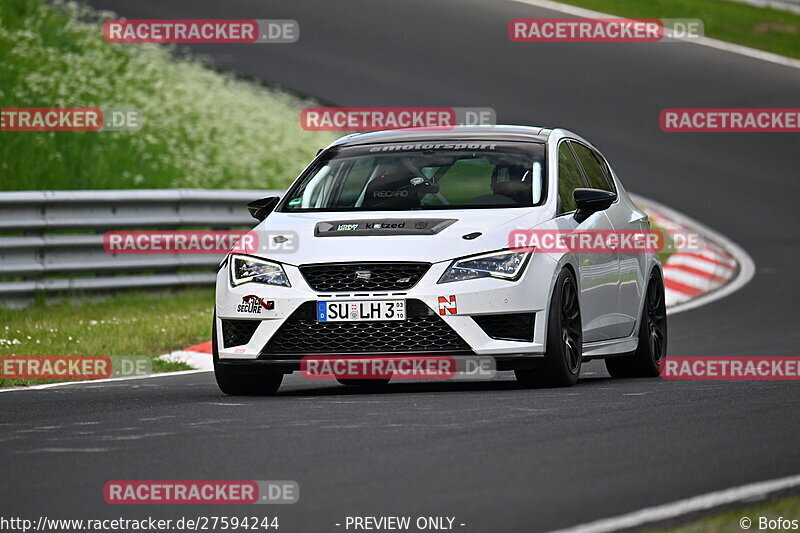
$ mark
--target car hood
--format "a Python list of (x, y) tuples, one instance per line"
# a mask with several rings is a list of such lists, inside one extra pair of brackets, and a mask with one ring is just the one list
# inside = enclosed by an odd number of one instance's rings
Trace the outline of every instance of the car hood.
[[(360, 212), (271, 213), (266, 220), (254, 228), (261, 249), (257, 255), (294, 265), (327, 262), (374, 261), (420, 261), (433, 263), (484, 252), (507, 248), (509, 233), (515, 229), (529, 229), (551, 218), (545, 207), (492, 209)], [(284, 245), (276, 244), (276, 240), (284, 241)]]

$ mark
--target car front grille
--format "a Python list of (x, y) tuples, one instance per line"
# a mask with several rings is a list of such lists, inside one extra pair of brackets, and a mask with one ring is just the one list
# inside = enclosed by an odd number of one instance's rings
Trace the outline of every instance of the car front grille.
[(535, 313), (512, 313), (508, 314), (480, 315), (472, 316), (474, 321), (478, 324), (489, 337), (498, 340), (508, 340), (526, 342), (532, 342), (533, 340)]
[(407, 303), (407, 318), (403, 321), (339, 322), (316, 322), (316, 302), (307, 302), (301, 305), (280, 327), (260, 353), (263, 358), (284, 354), (302, 355), (331, 354), (341, 354), (446, 353), (450, 355), (473, 354), (468, 345), (449, 325), (422, 302), (411, 298)]
[(311, 288), (317, 291), (326, 292), (346, 292), (371, 290), (406, 290), (412, 288), (427, 271), (430, 267), (429, 263), (409, 262), (398, 263), (340, 263), (303, 265), (298, 268)]
[(250, 340), (261, 321), (259, 320), (230, 320), (222, 319), (222, 331), (223, 345), (225, 348), (247, 344)]

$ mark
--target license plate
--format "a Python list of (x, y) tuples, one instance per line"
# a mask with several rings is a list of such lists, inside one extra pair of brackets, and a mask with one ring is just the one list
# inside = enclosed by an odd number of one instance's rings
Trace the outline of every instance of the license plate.
[(317, 322), (352, 321), (401, 321), (406, 319), (406, 300), (364, 300), (362, 301), (319, 301), (317, 307)]

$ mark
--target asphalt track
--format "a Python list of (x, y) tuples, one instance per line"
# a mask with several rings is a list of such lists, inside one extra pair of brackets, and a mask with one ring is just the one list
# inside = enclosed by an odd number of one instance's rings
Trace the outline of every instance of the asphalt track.
[[(393, 383), (385, 393), (363, 392), (291, 377), (275, 398), (230, 398), (220, 395), (209, 373), (1, 394), (0, 449), (4, 458), (0, 500), (4, 516), (83, 518), (109, 516), (250, 515), (253, 508), (180, 506), (108, 506), (102, 501), (102, 486), (108, 479), (293, 479), (301, 484), (300, 504), (256, 509), (279, 516), (283, 533), (339, 530), (346, 515), (455, 515), (457, 531), (542, 531), (570, 526), (727, 487), (800, 473), (800, 388), (792, 382), (670, 382), (657, 379), (625, 381), (607, 379), (601, 365), (591, 364), (576, 387), (565, 390), (518, 390), (510, 379), (478, 384)], [(799, 107), (800, 71), (691, 44), (517, 44), (506, 37), (506, 22), (513, 17), (560, 17), (560, 13), (509, 2), (469, 1), (331, 1), (92, 0), (93, 5), (114, 10), (130, 18), (294, 18), (301, 24), (301, 40), (293, 45), (204, 45), (193, 47), (224, 68), (343, 106), (493, 106), (501, 122), (564, 126), (586, 136), (603, 150), (629, 189), (685, 212), (736, 241), (753, 256), (758, 272), (746, 287), (723, 300), (669, 318), (671, 355), (797, 355), (800, 333), (794, 313), (798, 294), (797, 172), (800, 141), (796, 134), (669, 134), (658, 129), (658, 112), (665, 107)]]

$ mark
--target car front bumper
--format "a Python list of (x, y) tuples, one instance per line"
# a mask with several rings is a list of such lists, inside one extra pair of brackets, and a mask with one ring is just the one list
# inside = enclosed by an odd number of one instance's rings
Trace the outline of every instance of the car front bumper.
[[(391, 290), (348, 292), (325, 292), (312, 289), (297, 266), (282, 265), (292, 287), (279, 287), (252, 282), (232, 287), (227, 266), (218, 272), (216, 295), (216, 351), (220, 363), (235, 365), (254, 363), (288, 371), (297, 370), (302, 356), (331, 355), (390, 356), (438, 354), (456, 357), (491, 356), (497, 361), (499, 370), (505, 364), (541, 357), (544, 351), (546, 316), (556, 263), (546, 255), (534, 255), (521, 276), (517, 281), (486, 278), (440, 284), (436, 283), (451, 262), (434, 263), (412, 288), (402, 291)], [(405, 299), (411, 307), (413, 301), (417, 307), (417, 314), (425, 314), (426, 324), (437, 325), (434, 329), (420, 328), (411, 351), (389, 345), (389, 349), (374, 350), (360, 347), (358, 337), (344, 347), (307, 344), (309, 349), (282, 343), (283, 350), (268, 349), (271, 340), (279, 338), (309, 306), (319, 301), (351, 301), (377, 299)], [(525, 313), (534, 315), (531, 338), (525, 341), (494, 338), (475, 321), (474, 316), (498, 315)], [(254, 331), (246, 343), (224, 342), (223, 321), (240, 321)], [(407, 342), (415, 330), (392, 329), (396, 324), (385, 328), (366, 328), (370, 332), (379, 332), (391, 342), (391, 335), (398, 331)], [(458, 347), (436, 345), (442, 339), (435, 334), (439, 331), (452, 330), (462, 342)], [(314, 324), (306, 315), (304, 323), (312, 339)], [(242, 304), (252, 300), (255, 295), (265, 305), (255, 306)], [(364, 328), (352, 328), (362, 333)], [(427, 345), (425, 335), (431, 336)]]

